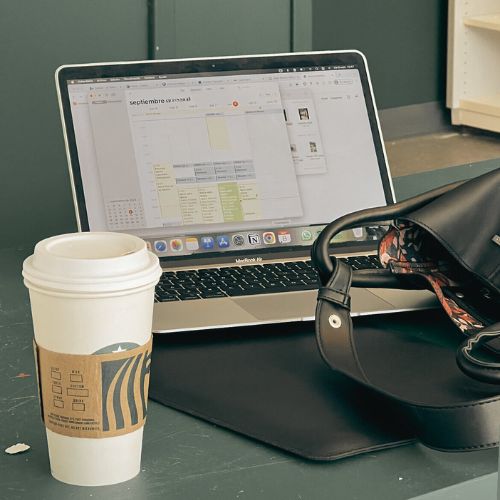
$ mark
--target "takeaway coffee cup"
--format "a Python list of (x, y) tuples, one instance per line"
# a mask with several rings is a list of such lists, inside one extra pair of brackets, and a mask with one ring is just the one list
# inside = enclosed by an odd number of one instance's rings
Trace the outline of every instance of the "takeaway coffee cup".
[(56, 236), (43, 240), (35, 246), (34, 254), (26, 259), (23, 266), (24, 283), (29, 290), (33, 322), (42, 414), (46, 428), (52, 476), (68, 484), (93, 486), (113, 484), (128, 480), (139, 473), (143, 430), (145, 420), (151, 349), (151, 332), (154, 288), (161, 274), (158, 258), (148, 250), (142, 239), (126, 234), (98, 232), (87, 232)]

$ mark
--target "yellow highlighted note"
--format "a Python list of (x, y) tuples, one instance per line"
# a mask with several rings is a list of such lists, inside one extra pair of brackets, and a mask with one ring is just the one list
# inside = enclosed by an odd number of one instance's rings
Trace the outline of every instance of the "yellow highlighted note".
[(212, 149), (221, 150), (226, 150), (230, 149), (229, 136), (226, 121), (224, 117), (219, 117), (206, 117), (206, 122), (209, 138), (210, 144)]

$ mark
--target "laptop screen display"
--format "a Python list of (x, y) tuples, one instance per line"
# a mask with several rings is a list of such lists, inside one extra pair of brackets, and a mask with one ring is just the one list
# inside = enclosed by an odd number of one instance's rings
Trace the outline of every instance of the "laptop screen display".
[[(355, 64), (313, 67), (290, 65), (282, 68), (183, 73), (141, 74), (67, 80), (67, 91), (85, 206), (88, 229), (95, 231), (122, 231), (143, 237), (158, 255), (164, 257), (288, 246), (310, 245), (324, 225), (337, 217), (356, 210), (386, 204), (387, 195), (380, 169), (380, 155), (377, 151), (359, 67)], [(352, 239), (367, 239), (366, 230), (353, 230)]]

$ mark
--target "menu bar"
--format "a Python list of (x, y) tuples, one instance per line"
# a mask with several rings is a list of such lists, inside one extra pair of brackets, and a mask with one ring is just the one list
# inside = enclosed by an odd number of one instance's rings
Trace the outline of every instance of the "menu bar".
[(167, 74), (117, 77), (86, 79), (72, 79), (67, 81), (68, 85), (73, 85), (95, 83), (124, 82), (175, 79), (191, 77), (208, 77), (250, 74), (293, 73), (338, 70), (355, 69), (356, 65), (334, 65), (332, 66), (290, 67), (267, 69), (224, 71), (203, 72), (189, 73)]

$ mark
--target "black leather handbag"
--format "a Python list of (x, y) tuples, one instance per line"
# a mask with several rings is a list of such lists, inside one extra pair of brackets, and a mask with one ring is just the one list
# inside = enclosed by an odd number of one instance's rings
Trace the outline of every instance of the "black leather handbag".
[[(443, 450), (468, 450), (498, 445), (500, 429), (500, 168), (467, 182), (445, 186), (393, 205), (359, 211), (339, 218), (328, 225), (313, 245), (312, 258), (321, 278), (316, 315), (316, 335), (321, 354), (329, 366), (398, 403), (414, 430), (416, 436), (426, 445)], [(397, 319), (383, 331), (353, 328), (350, 312), (350, 286), (410, 289), (429, 289), (435, 293), (447, 315), (458, 328), (456, 334), (429, 335), (424, 320), (432, 315), (427, 311), (421, 311), (422, 326), (418, 334), (408, 337), (398, 325)], [(384, 221), (391, 221), (379, 245), (379, 257), (384, 269), (353, 271), (350, 266), (330, 255), (330, 240), (344, 229), (377, 224)]]

